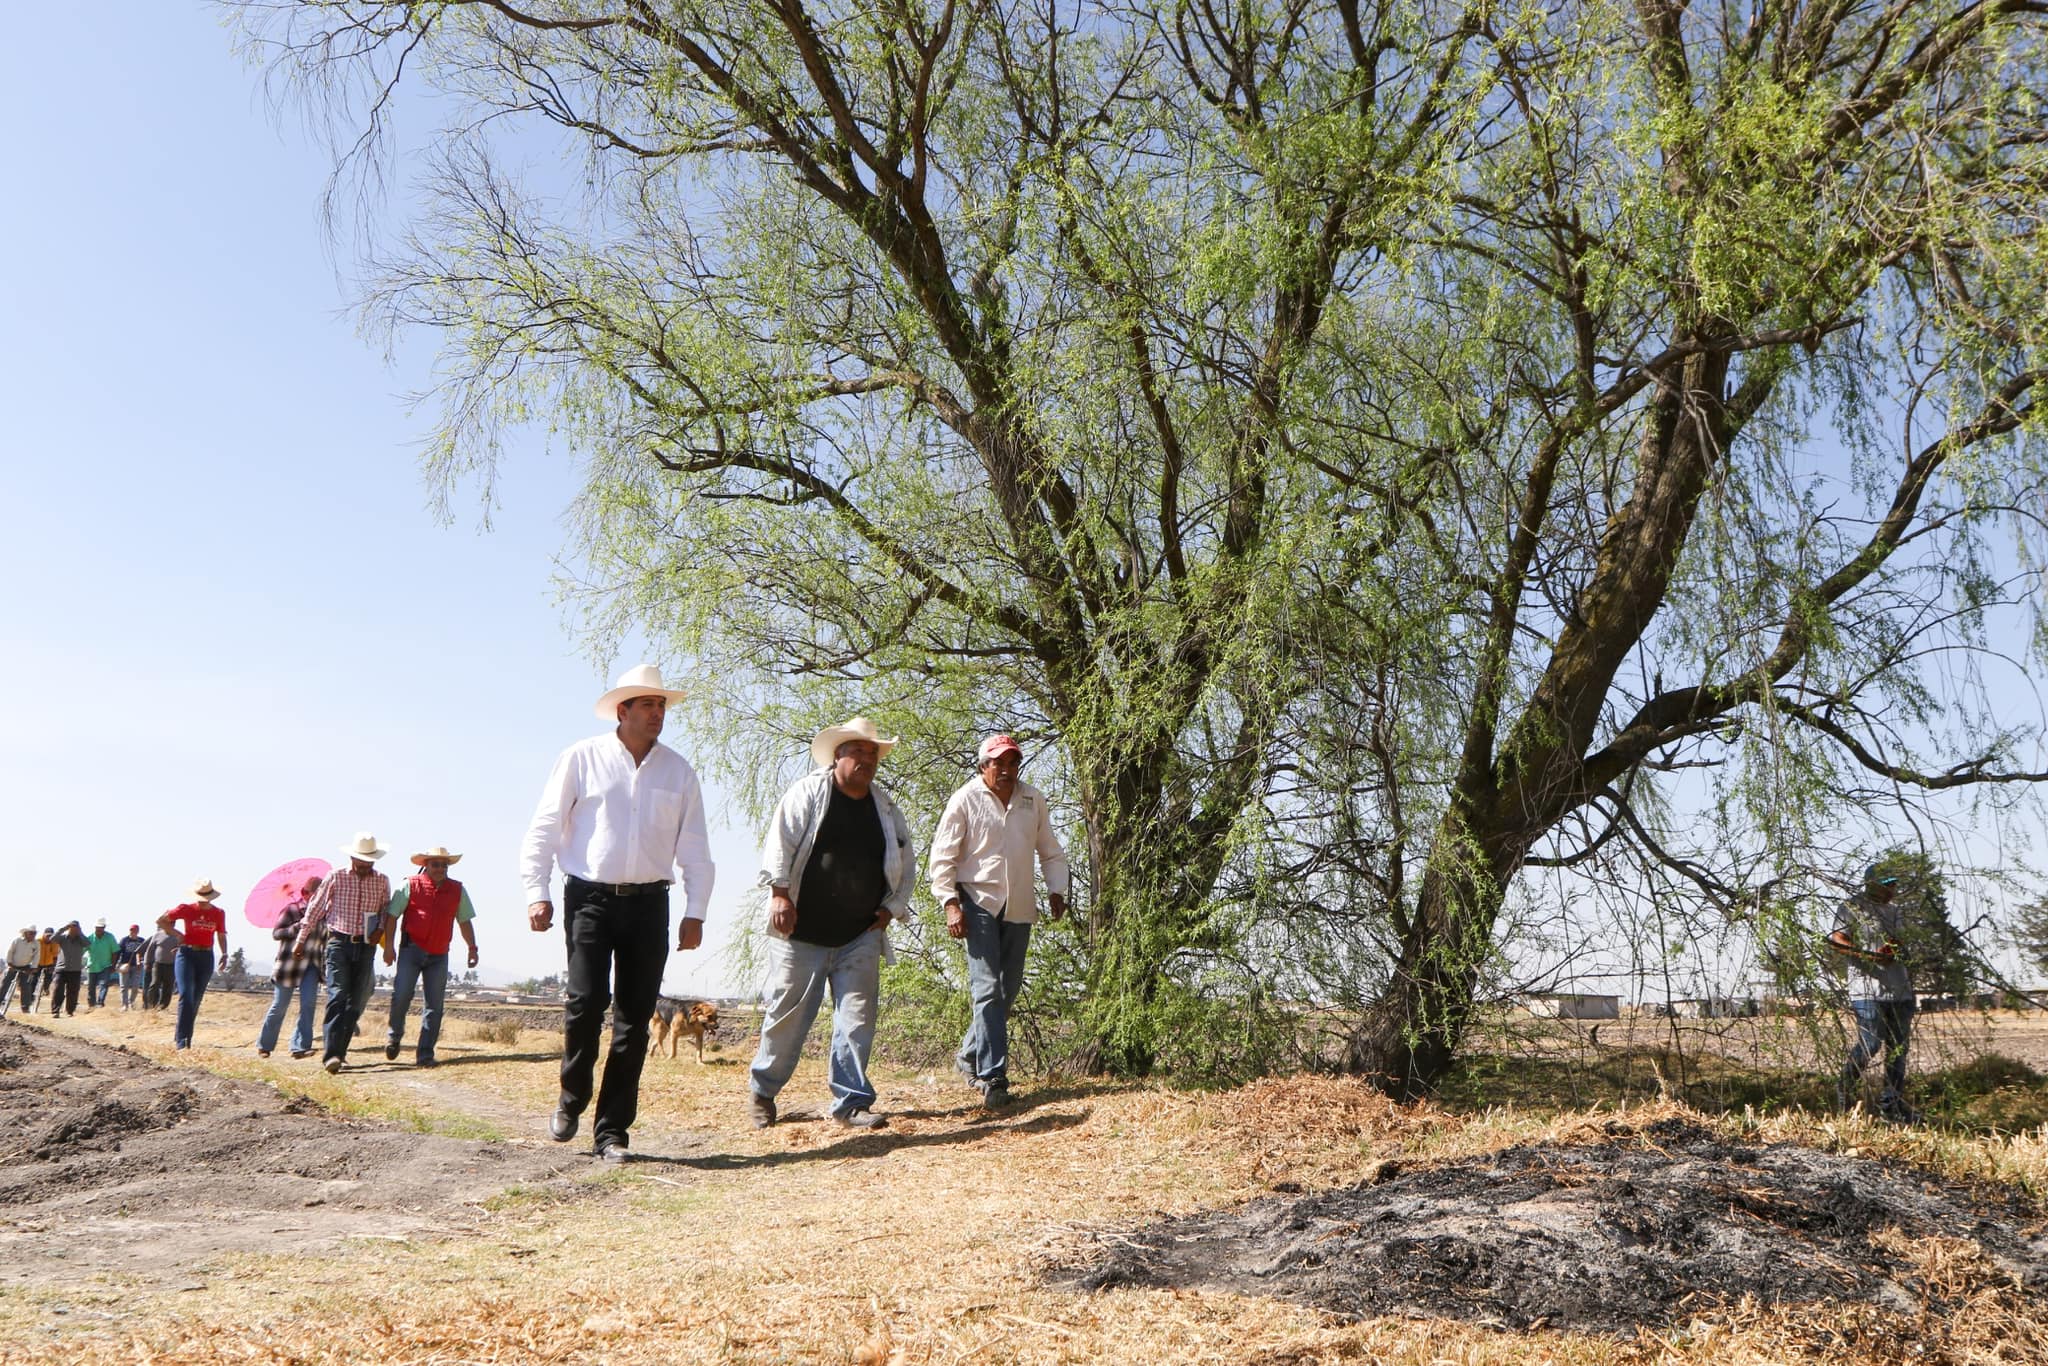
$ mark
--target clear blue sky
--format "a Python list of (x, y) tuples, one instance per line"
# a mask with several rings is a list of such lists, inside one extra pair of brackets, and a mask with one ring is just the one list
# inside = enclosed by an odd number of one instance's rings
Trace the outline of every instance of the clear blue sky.
[[(230, 941), (267, 960), (271, 941), (239, 920), (241, 894), (270, 866), (301, 855), (339, 858), (337, 847), (367, 828), (393, 850), (386, 871), (411, 872), (402, 855), (437, 842), (464, 853), (487, 978), (501, 980), (559, 970), (561, 939), (526, 929), (516, 847), (550, 762), (564, 745), (601, 729), (590, 709), (608, 670), (577, 653), (550, 584), (573, 483), (568, 457), (533, 446), (512, 453), (489, 531), (473, 498), (446, 528), (432, 519), (414, 453), (428, 422), (402, 399), (422, 379), (416, 365), (393, 368), (357, 334), (318, 213), (329, 159), (292, 118), (276, 121), (212, 8), (195, 0), (129, 0), (116, 4), (31, 6), (11, 16), (0, 140), (0, 509), (0, 845), (18, 925), (105, 916), (118, 929), (174, 905), (196, 875), (212, 876), (236, 911)], [(712, 793), (718, 883), (707, 950), (670, 960), (669, 988), (702, 992), (728, 985), (721, 952), (754, 878), (752, 836), (722, 826), (723, 798)]]

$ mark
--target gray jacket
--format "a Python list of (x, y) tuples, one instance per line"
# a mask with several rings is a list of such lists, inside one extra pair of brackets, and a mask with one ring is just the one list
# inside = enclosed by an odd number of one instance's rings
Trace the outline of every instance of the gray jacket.
[[(759, 885), (766, 890), (785, 885), (793, 902), (799, 900), (801, 881), (818, 830), (828, 809), (832, 783), (831, 768), (822, 766), (796, 782), (782, 796), (769, 825), (762, 852)], [(907, 824), (895, 803), (879, 783), (870, 788), (884, 832), (883, 875), (887, 890), (881, 905), (898, 921), (906, 920), (909, 902), (915, 883), (915, 857)]]

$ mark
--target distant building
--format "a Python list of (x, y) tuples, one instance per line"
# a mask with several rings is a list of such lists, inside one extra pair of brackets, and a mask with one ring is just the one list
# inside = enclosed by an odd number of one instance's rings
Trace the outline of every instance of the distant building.
[(1567, 992), (1534, 993), (1526, 999), (1526, 1007), (1531, 1015), (1543, 1018), (1590, 1020), (1619, 1019), (1619, 997), (1615, 995)]

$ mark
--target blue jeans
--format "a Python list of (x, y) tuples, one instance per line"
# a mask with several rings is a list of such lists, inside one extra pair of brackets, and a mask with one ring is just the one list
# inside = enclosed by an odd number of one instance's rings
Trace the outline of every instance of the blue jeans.
[(411, 1005), (416, 983), (424, 985), (424, 1005), (416, 1052), (416, 1062), (425, 1063), (433, 1061), (441, 1023), (449, 965), (448, 953), (428, 954), (408, 939), (401, 944), (397, 957), (386, 1045), (394, 1049), (402, 1042), (405, 1018)]
[(326, 1058), (345, 1059), (361, 1015), (373, 991), (377, 944), (355, 942), (331, 935), (326, 947), (325, 970), (327, 989), (323, 1023), (324, 1035), (323, 1063)]
[(273, 998), (260, 1027), (258, 1045), (260, 1051), (267, 1053), (273, 1050), (292, 996), (297, 995), (299, 1003), (298, 1013), (290, 1044), (293, 1053), (305, 1053), (311, 1051), (313, 1010), (321, 978), (320, 973), (309, 966), (295, 986), (273, 985)]
[(144, 996), (144, 970), (139, 964), (118, 969), (122, 991), (122, 1009), (128, 1009)]
[(835, 1116), (873, 1107), (877, 1096), (866, 1074), (877, 1014), (883, 931), (873, 928), (844, 946), (834, 948), (772, 936), (767, 941), (768, 974), (764, 987), (762, 1035), (749, 1077), (752, 1094), (772, 1100), (789, 1080), (829, 984), (833, 1001), (833, 1024), (827, 1071)]
[(105, 1004), (108, 995), (118, 975), (116, 969), (109, 967), (89, 974), (87, 985), (87, 1003), (89, 1007), (96, 1008)]
[(1858, 1025), (1858, 1038), (1844, 1066), (1838, 1095), (1843, 1109), (1849, 1108), (1866, 1065), (1881, 1054), (1884, 1062), (1884, 1084), (1880, 1102), (1881, 1114), (1895, 1118), (1908, 1114), (1904, 1093), (1908, 1050), (1915, 1005), (1914, 1001), (1855, 997), (1850, 1003)]
[(177, 951), (174, 968), (174, 974), (179, 1001), (174, 1032), (174, 1047), (180, 1049), (190, 1047), (200, 1004), (215, 967), (214, 949), (182, 946)]
[(1032, 924), (1006, 921), (982, 908), (963, 892), (960, 897), (966, 928), (965, 942), (971, 1009), (970, 1023), (958, 1054), (959, 1066), (980, 1082), (1007, 1085), (1009, 1011), (1021, 989)]

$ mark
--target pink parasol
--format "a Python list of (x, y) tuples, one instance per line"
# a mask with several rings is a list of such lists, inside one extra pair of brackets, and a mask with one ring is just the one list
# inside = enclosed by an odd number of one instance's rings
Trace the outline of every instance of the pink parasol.
[(305, 858), (291, 861), (273, 870), (258, 881), (245, 900), (243, 913), (252, 925), (267, 929), (275, 926), (285, 908), (299, 898), (309, 881), (326, 876), (333, 869), (331, 864), (320, 858)]

